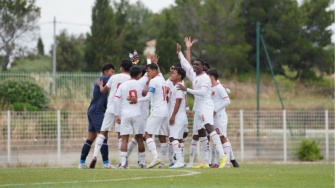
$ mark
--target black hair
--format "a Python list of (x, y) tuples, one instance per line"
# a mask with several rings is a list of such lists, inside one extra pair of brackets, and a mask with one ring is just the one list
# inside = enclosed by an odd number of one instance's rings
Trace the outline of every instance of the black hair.
[(133, 79), (135, 77), (141, 73), (142, 73), (142, 69), (138, 66), (132, 66), (129, 71), (130, 73), (130, 75)]
[(181, 80), (183, 80), (185, 78), (186, 74), (186, 72), (183, 68), (179, 67), (175, 67), (175, 69), (180, 76), (181, 74)]
[(217, 70), (215, 69), (209, 69), (207, 72), (208, 75), (211, 76), (209, 75), (214, 76), (214, 77), (217, 81), (219, 76)]
[(152, 63), (147, 65), (146, 66), (146, 70), (148, 67), (153, 70), (158, 70), (158, 66), (154, 63)]
[(181, 64), (180, 63), (176, 63), (172, 66), (177, 67), (181, 67)]
[(110, 63), (107, 63), (103, 65), (102, 68), (102, 73), (105, 73), (103, 72), (112, 68), (114, 70), (115, 70), (114, 66)]
[(142, 75), (143, 77), (146, 72), (146, 67), (143, 67), (142, 70)]
[(209, 63), (205, 62), (204, 65), (207, 69), (210, 69), (210, 67)]
[(204, 60), (200, 58), (197, 58), (193, 61), (200, 61), (203, 67), (205, 65), (205, 61)]
[(121, 60), (120, 63), (120, 67), (124, 67), (123, 68), (125, 72), (129, 72), (130, 69), (133, 65), (132, 61), (131, 61), (128, 59), (125, 58)]

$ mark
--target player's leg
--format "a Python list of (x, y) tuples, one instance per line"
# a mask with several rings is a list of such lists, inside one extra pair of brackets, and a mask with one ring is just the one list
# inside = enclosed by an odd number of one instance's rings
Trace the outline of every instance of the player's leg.
[(144, 126), (143, 122), (142, 122), (138, 120), (142, 117), (141, 116), (137, 116), (132, 118), (134, 132), (136, 141), (138, 144), (138, 164), (140, 168), (146, 168), (145, 159), (145, 148), (143, 140)]
[(182, 155), (182, 151), (180, 145), (180, 141), (178, 140), (182, 140), (183, 136), (184, 129), (183, 122), (178, 122), (180, 121), (176, 120), (174, 125), (170, 126), (169, 127), (169, 139), (172, 144), (174, 150), (174, 154), (176, 157), (176, 163), (172, 166), (169, 168), (182, 168), (184, 167), (184, 163)]
[(148, 168), (152, 168), (157, 165), (161, 162), (158, 158), (158, 154), (156, 149), (156, 145), (154, 140), (152, 137), (153, 134), (157, 135), (159, 133), (160, 127), (157, 125), (161, 125), (163, 119), (162, 117), (158, 117), (150, 116), (148, 119), (145, 130), (145, 137), (147, 146), (152, 155), (152, 160), (150, 164), (149, 163)]
[(160, 168), (164, 166), (166, 159), (168, 148), (167, 140), (168, 134), (168, 118), (166, 117), (164, 118), (163, 118), (161, 123), (160, 128), (158, 135), (158, 138), (160, 142), (160, 159), (161, 163), (158, 166), (158, 168)]
[(83, 146), (81, 151), (80, 162), (78, 168), (79, 169), (86, 169), (90, 167), (86, 166), (85, 161), (86, 163), (86, 159), (90, 151), (92, 143), (93, 143), (97, 135), (97, 133), (95, 132), (88, 132), (87, 140), (85, 142)]

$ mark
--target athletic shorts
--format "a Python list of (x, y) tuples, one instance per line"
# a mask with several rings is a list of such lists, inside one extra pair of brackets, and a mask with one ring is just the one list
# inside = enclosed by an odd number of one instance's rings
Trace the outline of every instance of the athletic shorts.
[(144, 125), (142, 121), (139, 121), (140, 118), (141, 120), (141, 115), (138, 115), (138, 116), (122, 119), (121, 118), (120, 131), (120, 135), (126, 135), (135, 134), (135, 135), (139, 134), (143, 134), (144, 132)]
[(146, 132), (149, 134), (154, 135), (163, 135), (168, 136), (168, 117), (167, 117), (149, 116), (149, 117), (146, 124), (145, 131)]
[(104, 116), (102, 125), (100, 130), (103, 131), (110, 131), (113, 126), (115, 123), (115, 115), (112, 113), (106, 111)]
[(203, 106), (205, 107), (199, 112), (195, 112), (194, 116), (193, 127), (193, 135), (198, 135), (198, 130), (199, 130), (206, 127), (203, 126), (207, 124), (213, 125), (214, 121), (213, 114), (213, 106), (211, 105), (207, 106)]
[(99, 132), (101, 130), (102, 124), (104, 117), (104, 113), (96, 113), (98, 114), (93, 113), (89, 113), (88, 116), (88, 123), (89, 121), (88, 128), (88, 132)]
[(185, 122), (183, 121), (179, 122), (181, 121), (174, 121), (176, 122), (172, 125), (167, 126), (169, 127), (169, 138), (179, 139), (183, 139), (183, 135), (185, 128)]
[(226, 113), (222, 113), (217, 115), (217, 113), (214, 117), (214, 128), (219, 136), (225, 135), (223, 136), (227, 137), (227, 126), (228, 120), (227, 115)]

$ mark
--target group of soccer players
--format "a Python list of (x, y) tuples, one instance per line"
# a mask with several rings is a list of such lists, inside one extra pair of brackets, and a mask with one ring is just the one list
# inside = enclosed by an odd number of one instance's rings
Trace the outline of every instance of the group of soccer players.
[[(181, 51), (181, 46), (177, 43), (177, 54), (181, 62), (174, 65), (170, 68), (171, 77), (165, 81), (158, 65), (159, 56), (147, 56), (147, 65), (145, 70), (133, 64), (134, 60), (124, 59), (120, 61), (120, 74), (114, 74), (114, 66), (106, 63), (102, 68), (103, 76), (96, 81), (92, 92), (93, 96), (88, 111), (88, 137), (82, 148), (79, 169), (95, 168), (97, 157), (100, 150), (103, 161), (103, 168), (114, 168), (110, 163), (108, 157), (108, 133), (114, 125), (118, 136), (118, 146), (120, 159), (119, 168), (124, 169), (128, 168), (128, 159), (134, 147), (138, 147), (138, 164), (140, 168), (146, 168), (161, 167), (165, 165), (167, 152), (169, 155), (169, 168), (182, 168), (187, 166), (184, 159), (184, 142), (188, 132), (188, 123), (187, 114), (193, 117), (192, 141), (190, 147), (190, 157), (189, 166), (193, 168), (229, 168), (231, 162), (234, 167), (240, 167), (234, 158), (231, 145), (227, 137), (227, 116), (224, 108), (231, 103), (227, 91), (218, 81), (218, 72), (214, 69), (205, 70), (206, 63), (201, 59), (196, 59), (191, 65), (190, 56), (190, 50), (194, 43), (189, 36), (184, 39), (186, 46), (186, 58)], [(197, 141), (200, 141), (201, 163), (193, 167)], [(194, 114), (190, 111), (186, 101), (187, 91), (195, 97), (193, 109)], [(94, 141), (95, 143), (93, 157), (89, 167), (84, 163)], [(152, 160), (147, 167), (145, 161), (145, 143), (152, 156)], [(161, 144), (159, 157), (156, 147), (154, 134), (158, 137)], [(193, 89), (188, 88), (183, 84), (186, 76), (192, 83)], [(209, 140), (213, 142), (212, 155), (210, 156)], [(129, 143), (129, 135), (135, 136)]]

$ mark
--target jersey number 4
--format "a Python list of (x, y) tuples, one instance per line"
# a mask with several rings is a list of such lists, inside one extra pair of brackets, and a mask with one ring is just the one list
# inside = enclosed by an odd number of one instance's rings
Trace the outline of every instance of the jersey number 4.
[[(129, 90), (129, 95), (130, 97), (134, 97), (138, 98), (137, 91), (135, 90)], [(130, 102), (130, 104), (137, 104), (134, 102)]]

